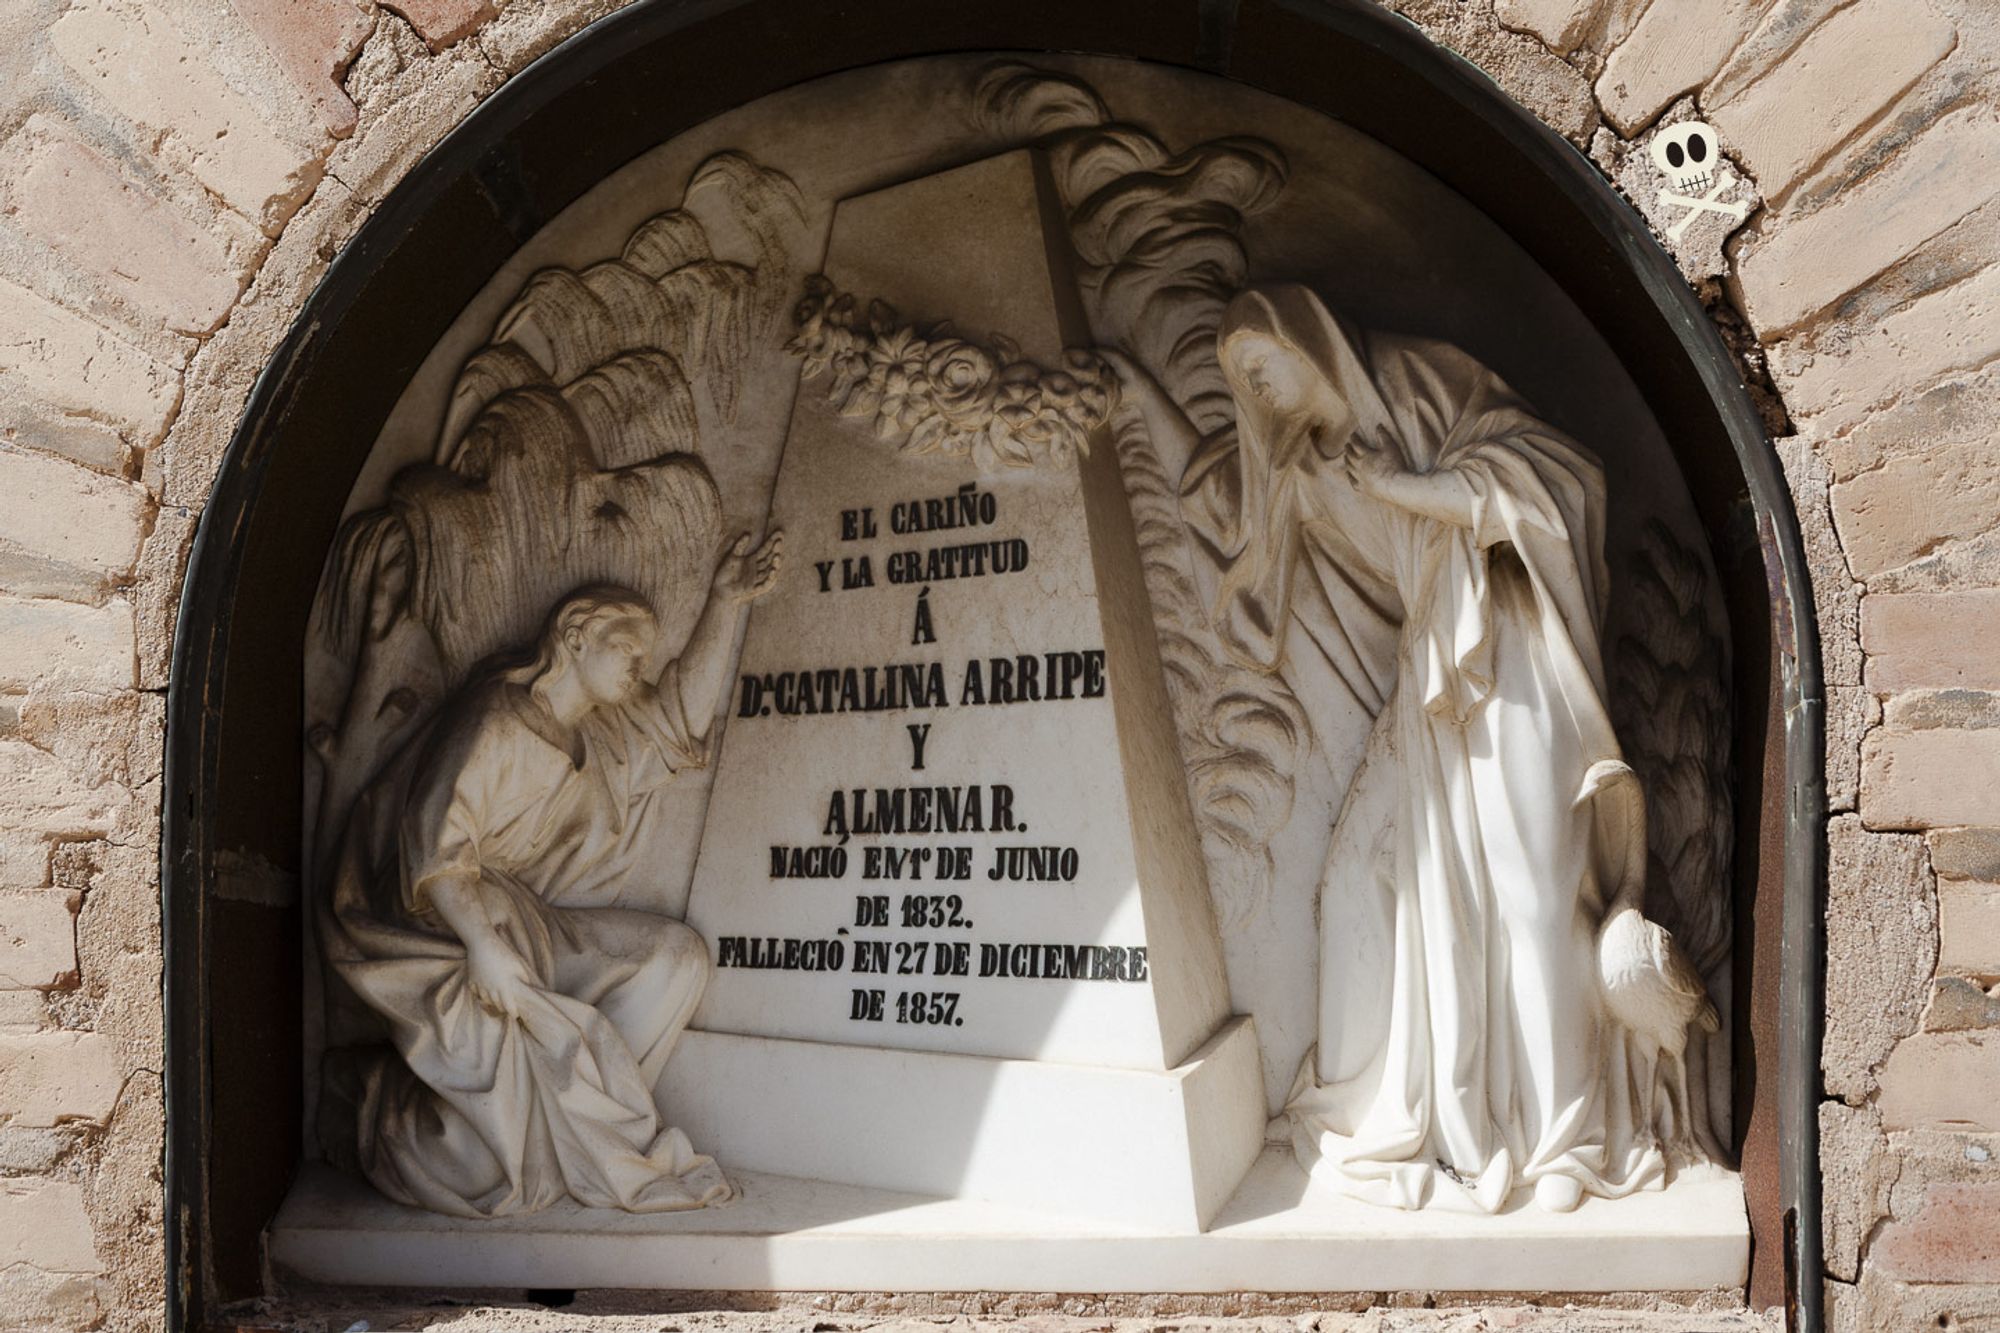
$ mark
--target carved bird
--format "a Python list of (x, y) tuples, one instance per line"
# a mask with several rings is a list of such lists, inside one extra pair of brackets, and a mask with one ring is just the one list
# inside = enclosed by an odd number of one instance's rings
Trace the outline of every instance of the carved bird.
[(1639, 1060), (1640, 1088), (1649, 1107), (1663, 1084), (1670, 1100), (1677, 1137), (1706, 1138), (1692, 1120), (1684, 1056), (1690, 1025), (1712, 1035), (1719, 1029), (1719, 1018), (1701, 979), (1664, 928), (1646, 918), (1636, 905), (1616, 904), (1600, 928), (1596, 947), (1602, 990), (1612, 1016), (1626, 1029)]

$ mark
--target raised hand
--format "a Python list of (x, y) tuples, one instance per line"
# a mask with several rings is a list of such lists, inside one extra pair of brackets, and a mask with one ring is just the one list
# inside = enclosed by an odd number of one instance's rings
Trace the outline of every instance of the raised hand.
[(754, 550), (750, 549), (751, 533), (745, 532), (739, 536), (718, 564), (712, 585), (715, 595), (729, 602), (745, 602), (764, 595), (774, 586), (783, 565), (783, 532), (775, 529), (764, 542)]

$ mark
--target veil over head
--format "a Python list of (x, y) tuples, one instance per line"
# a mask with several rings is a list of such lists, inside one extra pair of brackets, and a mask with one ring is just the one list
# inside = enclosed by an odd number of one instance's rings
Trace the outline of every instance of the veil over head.
[(1226, 451), (1236, 457), (1233, 513), (1214, 515), (1219, 521), (1205, 526), (1227, 569), (1210, 612), (1222, 643), (1235, 658), (1259, 670), (1276, 670), (1282, 660), (1294, 570), (1298, 556), (1298, 525), (1289, 512), (1308, 464), (1308, 442), (1324, 458), (1337, 458), (1347, 443), (1348, 431), (1325, 432), (1314, 441), (1307, 421), (1268, 404), (1250, 385), (1232, 351), (1232, 341), (1245, 334), (1261, 335), (1293, 353), (1305, 369), (1321, 378), (1349, 406), (1353, 431), (1373, 440), (1387, 436), (1399, 450), (1408, 453), (1360, 348), (1360, 336), (1336, 317), (1310, 289), (1292, 282), (1249, 287), (1228, 303), (1218, 328), (1218, 358), (1237, 410), (1235, 437), (1192, 461), (1183, 481), (1184, 496), (1193, 493)]
[[(1244, 334), (1258, 334), (1293, 351), (1301, 362), (1329, 385), (1355, 414), (1355, 429), (1368, 437), (1392, 425), (1392, 418), (1358, 346), (1360, 336), (1327, 308), (1313, 291), (1296, 283), (1277, 283), (1248, 288), (1238, 294), (1225, 309), (1218, 330), (1218, 358), (1237, 405), (1239, 443), (1247, 460), (1283, 465), (1292, 460), (1269, 452), (1281, 444), (1287, 422), (1249, 387), (1230, 351), (1231, 341)], [(1345, 439), (1321, 440), (1322, 451), (1330, 456), (1337, 454)]]

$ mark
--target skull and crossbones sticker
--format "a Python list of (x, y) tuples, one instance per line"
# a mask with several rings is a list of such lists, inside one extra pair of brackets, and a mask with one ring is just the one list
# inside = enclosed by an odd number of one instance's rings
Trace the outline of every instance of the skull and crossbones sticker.
[(1662, 188), (1657, 199), (1662, 207), (1671, 204), (1686, 210), (1665, 232), (1677, 246), (1693, 220), (1705, 212), (1720, 213), (1740, 223), (1748, 214), (1749, 204), (1723, 200), (1738, 181), (1721, 158), (1719, 139), (1707, 123), (1690, 119), (1663, 129), (1656, 134), (1649, 147), (1652, 158), (1673, 188)]

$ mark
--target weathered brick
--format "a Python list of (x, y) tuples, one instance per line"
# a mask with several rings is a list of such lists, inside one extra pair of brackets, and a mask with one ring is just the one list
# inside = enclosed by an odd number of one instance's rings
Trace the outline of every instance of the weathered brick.
[(1802, 43), (1760, 78), (1744, 84), (1741, 93), (1727, 102), (1704, 101), (1704, 108), (1725, 143), (1753, 174), (1766, 199), (1781, 199), (1795, 183), (1951, 51), (1957, 40), (1951, 24), (1910, 0), (1861, 0), (1827, 17)]
[(57, 1031), (24, 1036), (0, 1035), (0, 1122), (27, 1127), (48, 1127), (70, 1121), (105, 1122), (114, 1107), (123, 1080), (116, 1045), (109, 1038), (92, 1033)]
[(2000, 590), (1969, 590), (1942, 594), (1871, 594), (1861, 600), (1861, 630), (1867, 686), (1880, 691), (1933, 687), (2000, 688)]
[(91, 150), (65, 138), (40, 115), (32, 117), (0, 156), (0, 208), (84, 273), (96, 275), (102, 289), (175, 333), (201, 335), (217, 329), (249, 278), (233, 264), (229, 242), (123, 178), (115, 166)]
[(64, 1182), (0, 1181), (0, 1268), (25, 1263), (48, 1273), (91, 1273), (101, 1271), (79, 1186)]
[(142, 487), (61, 460), (0, 447), (0, 494), (8, 498), (0, 508), (0, 589), (32, 596), (93, 598), (132, 573), (153, 512), (152, 501)]
[(384, 6), (405, 18), (434, 52), (442, 50), (469, 34), (494, 16), (496, 9), (494, 0), (383, 0)]
[(78, 949), (81, 988), (96, 1002), (93, 1030), (117, 1040), (132, 1068), (161, 1068), (164, 1019), (161, 1006), (160, 905), (157, 857), (138, 847), (107, 846), (104, 866), (95, 876), (78, 915)]
[(1557, 53), (1567, 53), (1576, 47), (1601, 7), (1598, 0), (1498, 0), (1495, 11), (1500, 22), (1508, 28), (1531, 33)]
[(48, 599), (21, 599), (0, 594), (0, 690), (24, 690), (35, 684), (95, 690), (133, 687), (136, 674), (136, 640), (131, 603), (117, 598), (98, 608)]
[(1917, 1028), (1937, 954), (1936, 906), (1924, 842), (1912, 836), (1868, 832), (1854, 815), (1830, 820), (1827, 911), (1826, 1025), (1821, 1063), (1828, 1092), (1859, 1101), (1874, 1088), (1874, 1070), (1900, 1039)]
[(1864, 740), (1860, 814), (1870, 828), (1920, 830), (1937, 826), (2000, 824), (2000, 730), (1930, 730), (1903, 732), (1878, 729)]
[(1870, 591), (1886, 594), (1912, 593), (1927, 594), (1985, 590), (2000, 586), (2000, 527), (1990, 532), (1955, 542), (1941, 543), (1937, 549), (1908, 564), (1875, 576), (1869, 582)]
[(0, 825), (0, 892), (34, 889), (38, 890), (46, 887), (49, 850), (48, 838), (38, 832), (17, 830)]
[(1847, 427), (1873, 409), (1947, 375), (1962, 374), (2000, 358), (2000, 265), (1995, 265), (1970, 278), (1928, 294), (1879, 321), (1837, 354), (1822, 350), (1797, 372), (1776, 375), (1790, 408), (1821, 430), (1834, 431)]
[(1594, 89), (1607, 118), (1627, 138), (1681, 94), (1696, 89), (1714, 74), (1761, 16), (1769, 0), (1684, 0), (1672, 5), (1653, 4), (1608, 59)]
[(26, 448), (68, 459), (111, 475), (128, 474), (133, 457), (133, 447), (119, 431), (82, 415), (67, 413), (24, 396), (0, 406), (0, 447)]
[(1739, 272), (1746, 308), (1755, 327), (1766, 341), (1788, 332), (1919, 247), (2000, 193), (2000, 127), (1991, 111), (1974, 105), (1942, 118), (1886, 164), (1826, 206), (1811, 213), (1772, 221), (1766, 235), (1742, 257)]
[[(1982, 453), (1990, 449), (1992, 423), (2000, 417), (2000, 364), (1932, 384), (1868, 415), (1845, 434), (1823, 441), (1823, 452), (1835, 480), (1844, 483), (1905, 455), (1917, 459), (1926, 454)], [(1988, 206), (2000, 215), (2000, 203)]]
[(1916, 1333), (1919, 1329), (1939, 1333), (1989, 1333), (2000, 1326), (2000, 1288), (1957, 1284), (1906, 1283), (1870, 1269), (1842, 1303), (1844, 1324), (1829, 1324), (1829, 1333)]
[(359, 0), (332, 0), (302, 5), (283, 0), (230, 0), (231, 5), (313, 107), (328, 134), (344, 139), (356, 126), (356, 110), (341, 85), (340, 78), (374, 27), (375, 15)]
[(2000, 1185), (1955, 1183), (1930, 1185), (1915, 1216), (1890, 1220), (1871, 1248), (1870, 1261), (1886, 1276), (1913, 1282), (1970, 1283), (2000, 1283)]
[[(68, 1126), (61, 1128), (0, 1125), (0, 1171), (42, 1175), (50, 1173), (58, 1164), (63, 1155), (75, 1145), (76, 1129)], [(18, 995), (17, 991), (0, 993)]]
[(19, 990), (48, 989), (76, 972), (77, 964), (74, 912), (68, 894), (45, 892), (29, 894), (0, 895), (0, 987)]
[[(25, 1034), (43, 1030), (51, 1026), (45, 997), (34, 988), (7, 988), (0, 985), (0, 1033)], [(5, 912), (0, 910), (0, 941), (6, 937)], [(7, 969), (5, 963), (0, 963), (0, 978), (4, 978)]]
[(1941, 729), (1976, 729), (2000, 727), (2000, 693), (1962, 688), (1910, 690), (1889, 696), (1882, 702), (1881, 724), (1893, 731), (1907, 731)]
[(1889, 1214), (1908, 1217), (1920, 1209), (1925, 1189), (1936, 1183), (1977, 1183), (2000, 1184), (2000, 1135), (1974, 1132), (1955, 1126), (1906, 1128), (1887, 1134), (1888, 1151), (1896, 1161), (1895, 1179), (1890, 1192)]
[(2000, 1030), (2000, 985), (1987, 986), (1979, 979), (1962, 976), (1941, 976), (1933, 981), (1930, 998), (1923, 1017), (1922, 1029), (1927, 1032), (1951, 1032), (1990, 1029)]
[[(56, 756), (19, 740), (0, 739), (0, 823), (12, 837), (41, 840), (105, 838), (118, 828), (120, 817), (131, 802), (131, 794), (124, 787), (105, 783), (85, 783)], [(39, 887), (46, 876), (40, 875), (31, 884), (14, 883), (11, 887)], [(11, 886), (0, 881), (0, 889)]]
[(294, 142), (270, 125), (270, 117), (231, 87), (198, 41), (190, 39), (160, 7), (113, 5), (100, 0), (87, 0), (64, 13), (51, 29), (50, 44), (80, 76), (80, 82), (102, 96), (127, 117), (161, 136), (155, 151), (168, 161), (180, 160), (211, 192), (273, 234), (320, 178), (321, 157), (312, 145)]
[(1963, 827), (1934, 830), (1926, 836), (1934, 871), (1942, 877), (2000, 882), (2000, 828)]
[(1973, 1033), (1915, 1034), (1901, 1041), (1880, 1072), (1881, 1095), (1878, 1103), (1886, 1128), (1967, 1128), (1988, 1132), (2000, 1130), (2000, 1098), (1992, 1094), (2000, 1084), (2000, 1034)]
[(6, 1309), (10, 1320), (21, 1333), (68, 1333), (73, 1330), (105, 1327), (104, 1278), (85, 1274), (49, 1274), (25, 1265), (0, 1270), (0, 1308)]
[(356, 134), (338, 145), (329, 159), (329, 172), (360, 199), (379, 198), (409, 171), (424, 150), (451, 131), (494, 87), (498, 76), (480, 61), (430, 61), (423, 42), (408, 23), (386, 16), (352, 67), (346, 86), (365, 116)]
[(2000, 976), (2000, 885), (1975, 881), (1946, 880), (1939, 883), (1939, 970), (1983, 976)]
[(0, 398), (0, 428), (22, 442), (79, 457), (79, 451), (60, 442), (70, 437), (109, 438), (108, 446), (79, 459), (100, 467), (122, 468), (124, 447), (149, 447), (161, 438), (180, 399), (179, 371), (110, 333), (100, 325), (0, 279), (0, 374), (9, 377), (14, 391)]
[(1704, 84), (1701, 95), (1704, 106), (1718, 106), (1737, 97), (1749, 83), (1762, 78), (1826, 18), (1831, 7), (1826, 0), (1775, 0), (1753, 31), (1738, 45), (1713, 77)]
[(1835, 484), (1830, 491), (1834, 517), (1854, 575), (1861, 580), (1901, 566), (1930, 552), (1944, 541), (1976, 536), (1990, 529), (2000, 511), (2000, 454), (1985, 442), (1973, 446), (1924, 448), (1890, 459), (1881, 466)]
[(31, 694), (20, 709), (19, 736), (54, 757), (78, 780), (89, 787), (112, 784), (135, 790), (160, 776), (163, 768), (164, 701), (157, 695), (126, 691), (99, 693), (43, 688)]

